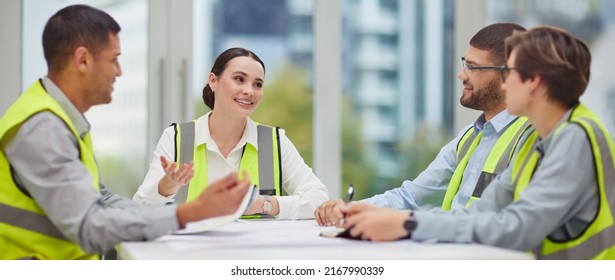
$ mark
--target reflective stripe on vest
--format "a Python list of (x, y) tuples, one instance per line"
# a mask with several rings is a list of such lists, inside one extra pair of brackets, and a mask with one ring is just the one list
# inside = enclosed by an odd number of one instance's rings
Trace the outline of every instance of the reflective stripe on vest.
[[(573, 111), (569, 121), (563, 124), (554, 132), (552, 141), (556, 141), (556, 135), (564, 126), (573, 123), (580, 125), (586, 133), (590, 142), (595, 163), (596, 178), (600, 202), (596, 217), (580, 235), (570, 240), (562, 241), (554, 241), (546, 237), (541, 244), (532, 251), (540, 259), (615, 259), (615, 224), (613, 218), (615, 211), (615, 164), (613, 156), (615, 152), (615, 144), (601, 124), (597, 117), (580, 103)], [(538, 165), (538, 153), (536, 148), (538, 141), (537, 133), (533, 132), (533, 141), (529, 141), (525, 144), (516, 161), (523, 162), (513, 169), (514, 201), (518, 200), (522, 191), (528, 186)]]
[[(473, 201), (480, 198), (486, 187), (500, 174), (507, 168), (514, 153), (524, 133), (531, 126), (526, 117), (519, 117), (510, 124), (499, 138), (489, 153), (473, 191), (472, 196), (466, 205), (467, 208)], [(457, 166), (450, 180), (442, 205), (442, 210), (451, 210), (454, 198), (458, 192), (463, 178), (463, 174), (474, 151), (479, 144), (482, 137), (482, 131), (476, 134), (472, 127), (465, 132), (457, 146)]]
[(67, 240), (65, 236), (57, 230), (57, 229), (51, 222), (47, 216), (11, 206), (6, 204), (0, 203), (0, 218), (0, 222), (24, 229), (42, 234), (51, 237), (62, 240)]
[[(39, 259), (97, 259), (98, 256), (83, 252), (79, 245), (71, 242), (54, 226), (38, 203), (34, 200), (15, 183), (12, 168), (3, 151), (0, 151), (0, 213), (0, 259), (34, 258)], [(17, 101), (10, 107), (0, 121), (0, 141), (9, 135), (25, 121), (32, 116), (43, 111), (48, 111), (59, 117), (77, 140), (81, 160), (92, 176), (92, 186), (98, 193), (99, 189), (98, 170), (95, 161), (89, 133), (85, 135), (84, 139), (80, 138), (74, 126), (59, 104), (47, 94), (40, 81), (35, 83), (19, 97)]]
[[(538, 134), (532, 127), (529, 132), (530, 134), (526, 140), (525, 144), (521, 147), (518, 154), (518, 158), (514, 164), (513, 162), (512, 177), (512, 185), (517, 186), (520, 184), (526, 185), (530, 183), (529, 182), (536, 168), (539, 155), (537, 148), (539, 141)], [(529, 163), (535, 168), (530, 172), (525, 171), (520, 173), (521, 170), (525, 170)], [(518, 196), (520, 192), (514, 192), (513, 200), (518, 200)], [(529, 156), (525, 156), (529, 154), (530, 152)]]
[(257, 141), (259, 152), (258, 161), (259, 187), (261, 194), (273, 195), (280, 192), (275, 190), (274, 175), (273, 145), (272, 132), (274, 128), (267, 126), (257, 125)]
[[(474, 142), (478, 135), (482, 135), (482, 131), (478, 132), (480, 133), (475, 133), (474, 127), (470, 127), (464, 134), (462, 138), (459, 142), (457, 146), (456, 162), (459, 163), (465, 156)], [(459, 148), (461, 145), (461, 149)]]
[[(257, 138), (258, 152), (251, 144), (246, 144), (243, 149), (240, 164), (240, 171), (247, 170), (253, 183), (258, 185), (261, 195), (281, 195), (281, 174), (279, 136), (279, 128), (257, 124)], [(197, 197), (208, 185), (207, 174), (206, 154), (205, 145), (201, 145), (195, 148), (195, 122), (187, 122), (189, 123), (175, 124), (176, 133), (175, 144), (175, 161), (179, 164), (187, 163), (194, 160), (195, 175), (187, 188), (184, 186), (179, 189), (175, 196), (175, 201), (178, 203), (189, 201)]]

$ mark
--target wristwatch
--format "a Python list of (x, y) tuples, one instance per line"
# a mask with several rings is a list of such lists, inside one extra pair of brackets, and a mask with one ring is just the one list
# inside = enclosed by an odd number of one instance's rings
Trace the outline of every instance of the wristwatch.
[(413, 212), (410, 212), (409, 216), (408, 217), (404, 222), (403, 226), (407, 234), (403, 239), (410, 239), (412, 235), (412, 232), (416, 229), (417, 225), (416, 219), (414, 217)]
[(272, 209), (272, 204), (268, 195), (264, 195), (264, 200), (265, 200), (263, 204), (263, 213), (268, 215)]

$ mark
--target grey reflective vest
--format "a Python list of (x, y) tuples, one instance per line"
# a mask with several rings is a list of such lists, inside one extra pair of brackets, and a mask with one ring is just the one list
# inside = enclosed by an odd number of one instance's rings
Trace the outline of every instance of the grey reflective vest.
[[(591, 146), (594, 159), (594, 166), (599, 197), (598, 213), (581, 235), (565, 241), (555, 241), (546, 237), (540, 245), (532, 251), (540, 259), (615, 259), (615, 225), (614, 221), (615, 205), (615, 143), (596, 115), (580, 103), (573, 111), (568, 121), (561, 124), (553, 133), (553, 141), (557, 141), (557, 135), (560, 130), (567, 125), (574, 124), (581, 126), (585, 131)], [(530, 184), (535, 171), (538, 166), (539, 153), (536, 149), (538, 142), (538, 135), (534, 130), (521, 148), (513, 165), (511, 181), (514, 191), (514, 201), (518, 200), (523, 190)]]
[[(526, 117), (519, 117), (510, 124), (499, 138), (492, 148), (484, 165), (480, 176), (475, 187), (471, 198), (466, 205), (466, 207), (481, 196), (483, 191), (496, 176), (500, 174), (507, 168), (524, 132), (531, 126)], [(464, 133), (457, 146), (457, 166), (450, 180), (442, 205), (442, 210), (450, 210), (455, 196), (459, 190), (464, 172), (468, 164), (469, 159), (480, 142), (482, 135), (482, 131), (476, 133), (472, 126)]]
[[(257, 140), (258, 150), (252, 145), (248, 143), (243, 147), (242, 156), (239, 169), (239, 175), (246, 169), (248, 172), (252, 183), (258, 185), (261, 195), (282, 195), (281, 185), (282, 179), (282, 173), (279, 134), (279, 128), (257, 124)], [(194, 161), (194, 166), (195, 174), (188, 187), (181, 187), (175, 196), (176, 202), (184, 202), (189, 201), (197, 197), (208, 185), (206, 151), (205, 144), (197, 146), (195, 146), (195, 121), (178, 124), (173, 124), (175, 131), (175, 157), (174, 161), (180, 164)]]

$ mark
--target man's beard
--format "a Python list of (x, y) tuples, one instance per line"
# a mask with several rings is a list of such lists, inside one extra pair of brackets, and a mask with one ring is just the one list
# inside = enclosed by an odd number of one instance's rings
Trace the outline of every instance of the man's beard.
[(493, 80), (482, 88), (478, 89), (474, 89), (472, 93), (469, 97), (464, 99), (463, 94), (460, 99), (460, 103), (465, 107), (476, 110), (485, 111), (498, 107), (505, 102), (503, 93), (501, 88), (501, 84), (497, 80)]

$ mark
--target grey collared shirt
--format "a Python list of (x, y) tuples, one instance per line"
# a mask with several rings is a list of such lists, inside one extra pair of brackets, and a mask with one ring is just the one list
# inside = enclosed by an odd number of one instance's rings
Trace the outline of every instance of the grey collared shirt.
[[(584, 130), (579, 125), (571, 124), (564, 127), (554, 136), (552, 132), (539, 142), (538, 149), (544, 152), (542, 159), (535, 171), (530, 184), (521, 192), (520, 199), (513, 201), (514, 188), (511, 181), (512, 164), (486, 188), (481, 199), (473, 204), (467, 209), (457, 209), (450, 212), (434, 211), (425, 212), (420, 211), (414, 213), (418, 224), (417, 228), (412, 235), (412, 239), (425, 240), (434, 238), (439, 241), (467, 243), (472, 242), (525, 251), (537, 247), (547, 235), (554, 240), (567, 240), (579, 236), (593, 220), (598, 210), (599, 198), (591, 146)], [(570, 110), (560, 123), (568, 119)]]
[[(56, 227), (70, 240), (78, 244), (88, 253), (105, 253), (121, 241), (137, 241), (153, 239), (178, 228), (176, 213), (176, 206), (147, 207), (136, 203), (129, 199), (111, 193), (100, 181), (100, 194), (93, 189), (91, 175), (80, 159), (80, 153), (77, 140), (61, 119), (51, 112), (45, 111), (36, 114), (24, 122), (10, 139), (3, 141), (2, 148), (13, 169), (15, 181), (42, 207)], [(58, 102), (76, 128), (82, 138), (89, 130), (90, 126), (86, 119), (72, 104), (55, 84), (49, 78), (43, 78), (42, 82), (50, 96)]]

